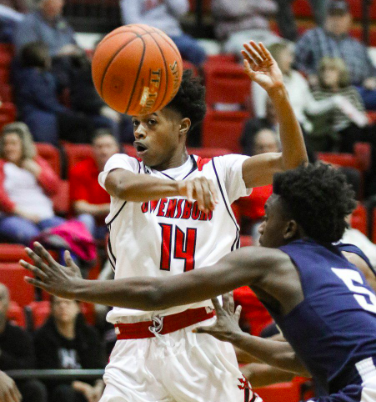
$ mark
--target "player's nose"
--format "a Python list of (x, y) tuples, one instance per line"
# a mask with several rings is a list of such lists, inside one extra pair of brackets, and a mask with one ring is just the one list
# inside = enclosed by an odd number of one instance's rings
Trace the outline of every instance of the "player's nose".
[(147, 132), (145, 128), (142, 124), (139, 124), (134, 132), (134, 135), (136, 139), (146, 138)]

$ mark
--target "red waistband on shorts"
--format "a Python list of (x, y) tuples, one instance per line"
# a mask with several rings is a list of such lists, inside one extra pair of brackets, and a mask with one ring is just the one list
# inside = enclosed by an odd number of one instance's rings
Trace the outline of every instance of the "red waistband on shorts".
[(131, 339), (139, 339), (155, 337), (155, 333), (163, 335), (177, 331), (213, 317), (215, 315), (215, 311), (207, 312), (207, 308), (203, 307), (202, 308), (190, 309), (179, 313), (161, 317), (159, 316), (154, 317), (151, 321), (146, 321), (134, 323), (123, 323), (115, 324), (115, 330), (118, 340)]

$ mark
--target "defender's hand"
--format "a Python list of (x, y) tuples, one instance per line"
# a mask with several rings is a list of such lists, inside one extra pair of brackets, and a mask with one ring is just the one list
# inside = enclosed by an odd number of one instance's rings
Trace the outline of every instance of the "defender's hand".
[(4, 372), (0, 371), (0, 402), (19, 402), (23, 399), (13, 379), (8, 376)]
[(245, 71), (251, 80), (257, 83), (268, 92), (272, 91), (283, 86), (283, 76), (280, 69), (270, 53), (262, 43), (257, 44), (253, 41), (250, 41), (249, 44), (244, 44), (245, 50), (242, 50), (244, 61)]
[(223, 295), (223, 306), (221, 306), (217, 298), (213, 298), (212, 301), (216, 311), (217, 320), (214, 324), (210, 326), (198, 327), (193, 330), (193, 332), (200, 333), (206, 333), (211, 335), (222, 341), (231, 342), (232, 337), (236, 333), (243, 333), (239, 325), (239, 319), (241, 311), (241, 306), (239, 305), (234, 312), (234, 301), (233, 296), (230, 292), (229, 294)]
[(33, 260), (35, 265), (30, 264), (23, 260), (19, 260), (21, 265), (33, 273), (35, 277), (25, 277), (25, 281), (35, 286), (43, 289), (52, 294), (65, 298), (71, 299), (73, 298), (72, 291), (75, 280), (82, 278), (79, 267), (74, 263), (68, 250), (66, 250), (64, 254), (64, 259), (67, 266), (63, 266), (56, 262), (43, 246), (40, 243), (34, 242), (34, 251), (28, 248), (25, 249), (29, 257)]
[(179, 190), (179, 194), (187, 198), (189, 202), (197, 201), (199, 209), (205, 213), (214, 210), (215, 206), (218, 202), (217, 192), (215, 187), (213, 181), (208, 179), (204, 177), (200, 177), (192, 180), (186, 180), (178, 182)]

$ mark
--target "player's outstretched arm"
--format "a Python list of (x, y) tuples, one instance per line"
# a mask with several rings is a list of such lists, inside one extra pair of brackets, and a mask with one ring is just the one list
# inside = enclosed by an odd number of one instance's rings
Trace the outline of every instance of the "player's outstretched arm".
[(207, 213), (210, 210), (214, 210), (216, 204), (218, 200), (216, 189), (212, 181), (204, 177), (196, 178), (192, 180), (177, 181), (157, 178), (149, 175), (138, 175), (124, 169), (115, 169), (108, 173), (105, 183), (106, 190), (112, 196), (124, 200), (134, 202), (146, 202), (152, 200), (157, 200), (168, 197), (181, 196), (185, 197), (191, 202), (197, 199), (199, 209)]
[(67, 267), (60, 265), (52, 257), (39, 243), (34, 243), (34, 251), (26, 247), (27, 254), (34, 261), (34, 265), (21, 260), (21, 265), (32, 272), (35, 277), (25, 277), (26, 282), (41, 288), (52, 294), (66, 298), (113, 306), (153, 311), (171, 307), (205, 300), (228, 292), (241, 286), (254, 284), (264, 279), (268, 275), (276, 274), (276, 269), (292, 263), (289, 257), (280, 250), (257, 247), (248, 247), (237, 250), (222, 258), (217, 264), (203, 269), (199, 269), (166, 278), (137, 277), (127, 279), (105, 280), (85, 280), (71, 273), (79, 270), (70, 258), (69, 251), (65, 255)]
[(243, 351), (253, 356), (257, 359), (279, 369), (290, 371), (305, 376), (310, 375), (301, 362), (288, 342), (265, 339), (260, 337), (253, 336), (242, 331), (239, 325), (239, 319), (242, 306), (238, 306), (234, 312), (234, 302), (232, 294), (227, 294), (223, 296), (223, 306), (220, 305), (217, 298), (211, 299), (216, 310), (217, 320), (213, 325), (200, 327), (196, 328), (193, 332), (209, 334), (224, 342), (229, 342)]
[(252, 81), (254, 81), (266, 90), (274, 106), (279, 124), (279, 128), (282, 150), (281, 154), (275, 153), (268, 153), (252, 157), (246, 160), (243, 165), (243, 178), (247, 187), (254, 187), (266, 185), (272, 183), (273, 175), (277, 172), (295, 168), (302, 164), (308, 162), (307, 154), (301, 129), (291, 106), (286, 88), (283, 82), (283, 75), (276, 62), (262, 43), (258, 44), (250, 40), (249, 44), (244, 44), (245, 50), (242, 51), (244, 57), (245, 71)]

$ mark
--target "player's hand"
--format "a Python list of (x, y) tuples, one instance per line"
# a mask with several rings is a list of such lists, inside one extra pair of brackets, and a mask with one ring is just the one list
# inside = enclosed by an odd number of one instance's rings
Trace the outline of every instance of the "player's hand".
[(187, 198), (189, 202), (197, 201), (199, 209), (205, 213), (214, 210), (215, 206), (218, 202), (218, 198), (216, 189), (212, 180), (210, 180), (204, 177), (200, 177), (192, 180), (186, 180), (178, 182), (179, 190), (179, 194)]
[(61, 265), (55, 261), (53, 257), (48, 252), (40, 243), (36, 242), (34, 244), (34, 251), (29, 248), (25, 249), (28, 255), (33, 261), (35, 265), (30, 264), (23, 260), (20, 260), (20, 264), (34, 274), (34, 277), (25, 277), (25, 281), (35, 286), (43, 289), (52, 294), (69, 299), (74, 299), (72, 290), (77, 280), (82, 278), (82, 276), (79, 268), (73, 261), (69, 251), (66, 250), (64, 254), (64, 258), (66, 266)]
[(209, 334), (222, 341), (230, 342), (232, 338), (235, 333), (243, 333), (239, 325), (239, 319), (241, 311), (241, 306), (239, 305), (234, 312), (234, 302), (233, 295), (229, 293), (223, 296), (223, 306), (221, 306), (217, 298), (213, 298), (212, 301), (216, 311), (217, 320), (213, 325), (209, 326), (198, 327), (193, 330), (193, 332), (200, 333), (205, 333)]
[(13, 379), (8, 376), (4, 372), (0, 371), (0, 402), (19, 402), (23, 399)]
[(258, 84), (268, 92), (269, 92), (276, 88), (283, 86), (283, 76), (281, 71), (276, 62), (270, 53), (262, 43), (256, 44), (253, 40), (248, 43), (244, 44), (245, 50), (242, 50), (244, 61), (245, 71), (251, 80)]

